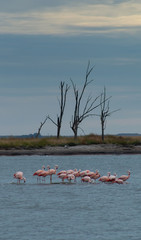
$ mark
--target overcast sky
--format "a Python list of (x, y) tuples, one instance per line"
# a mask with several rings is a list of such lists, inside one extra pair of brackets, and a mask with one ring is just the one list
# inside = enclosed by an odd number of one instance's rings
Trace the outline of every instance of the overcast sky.
[[(113, 113), (107, 120), (106, 134), (129, 133), (141, 133), (141, 28), (141, 0), (128, 1), (112, 0), (76, 0), (23, 0), (0, 0), (0, 135), (16, 135), (33, 133), (37, 132), (39, 126), (48, 114), (55, 120), (59, 109), (58, 99), (60, 94), (59, 89), (59, 83), (64, 80), (67, 84), (71, 85), (70, 77), (81, 91), (84, 82), (87, 65), (89, 60), (95, 67), (90, 77), (95, 79), (88, 87), (84, 99), (90, 94), (95, 98), (103, 91), (104, 85), (106, 88), (107, 96), (113, 96), (110, 100), (110, 110), (120, 109), (120, 111)], [(73, 102), (74, 98), (72, 88), (69, 89), (61, 135), (73, 135), (69, 123), (73, 113)], [(101, 134), (100, 121), (98, 117), (91, 117), (82, 122), (81, 127), (86, 134), (94, 133)], [(42, 129), (41, 135), (52, 135), (56, 134), (56, 127), (48, 120)], [(80, 130), (79, 135), (84, 133)], [(95, 113), (99, 113), (98, 108)]]

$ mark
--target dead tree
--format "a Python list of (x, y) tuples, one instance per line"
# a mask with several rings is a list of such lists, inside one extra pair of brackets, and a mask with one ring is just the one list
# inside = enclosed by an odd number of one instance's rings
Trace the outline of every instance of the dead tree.
[(101, 96), (99, 96), (94, 99), (90, 96), (89, 95), (85, 102), (85, 103), (82, 108), (81, 105), (81, 104), (83, 97), (84, 99), (84, 94), (87, 87), (94, 79), (89, 80), (90, 75), (94, 68), (94, 66), (91, 67), (90, 65), (90, 61), (89, 60), (88, 65), (86, 71), (85, 80), (84, 84), (80, 93), (76, 86), (72, 80), (71, 81), (73, 88), (75, 100), (74, 112), (72, 118), (71, 123), (70, 121), (70, 126), (74, 134), (74, 138), (77, 138), (79, 126), (82, 121), (87, 118), (91, 116), (92, 116), (96, 115), (91, 112), (96, 109), (100, 104), (96, 104), (97, 99), (100, 97)]
[(43, 126), (46, 122), (48, 118), (47, 116), (44, 121), (40, 123), (40, 128), (39, 126), (38, 131), (36, 135), (36, 138), (38, 138), (40, 134), (41, 130)]
[(69, 87), (67, 83), (65, 86), (65, 82), (62, 82), (62, 80), (59, 87), (60, 89), (60, 100), (58, 99), (60, 109), (60, 113), (61, 114), (57, 115), (57, 119), (56, 123), (50, 116), (48, 116), (48, 120), (49, 118), (53, 124), (57, 127), (57, 138), (61, 137), (60, 136), (60, 133), (62, 125), (62, 121), (64, 113), (66, 102), (67, 94), (70, 87), (70, 85)]
[(106, 89), (104, 86), (104, 90), (101, 94), (100, 101), (100, 105), (101, 111), (99, 117), (100, 115), (101, 127), (102, 137), (102, 141), (104, 141), (104, 132), (106, 128), (106, 121), (107, 117), (111, 116), (111, 114), (115, 112), (121, 110), (119, 109), (115, 110), (110, 112), (110, 108), (109, 105), (111, 96), (108, 98), (106, 98)]

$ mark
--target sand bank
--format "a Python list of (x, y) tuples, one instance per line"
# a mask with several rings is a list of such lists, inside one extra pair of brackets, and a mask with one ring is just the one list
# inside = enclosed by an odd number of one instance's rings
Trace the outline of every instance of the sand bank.
[(74, 146), (70, 146), (58, 147), (60, 146), (55, 147), (51, 147), (47, 146), (46, 148), (38, 149), (7, 149), (9, 150), (1, 149), (0, 152), (0, 156), (7, 156), (26, 155), (83, 155), (94, 154), (92, 155), (101, 154), (141, 154), (141, 146), (132, 146), (134, 145), (127, 146), (123, 146), (112, 144), (98, 144), (96, 145), (84, 145)]

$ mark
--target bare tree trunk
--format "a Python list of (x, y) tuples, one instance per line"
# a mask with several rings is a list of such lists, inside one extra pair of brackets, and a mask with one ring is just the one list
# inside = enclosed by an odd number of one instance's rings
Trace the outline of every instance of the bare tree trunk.
[(104, 122), (105, 121), (101, 120), (101, 124), (102, 132), (102, 141), (104, 141), (104, 136), (105, 138), (104, 132), (105, 128), (104, 127)]
[(111, 114), (117, 111), (119, 111), (119, 109), (115, 110), (111, 112), (110, 113), (109, 100), (111, 97), (111, 96), (108, 98), (106, 98), (106, 89), (104, 86), (104, 90), (101, 95), (100, 101), (101, 111), (100, 115), (101, 125), (101, 137), (103, 142), (105, 137), (105, 136), (104, 132), (106, 127), (106, 120), (108, 116), (111, 116)]
[[(48, 117), (57, 128), (57, 138), (61, 137), (60, 136), (60, 133), (62, 125), (62, 121), (64, 113), (66, 102), (67, 93), (70, 87), (66, 84), (66, 87), (65, 84), (66, 83), (62, 82), (60, 84), (60, 94), (61, 92), (60, 100), (57, 101), (59, 101), (60, 111), (59, 117), (57, 114), (57, 119), (56, 123), (49, 115)], [(65, 85), (65, 90), (64, 88)]]
[(57, 125), (57, 138), (61, 137), (60, 136), (61, 126), (61, 124), (59, 120), (59, 116), (57, 119), (58, 124)]
[(85, 91), (87, 87), (93, 80), (94, 79), (90, 80), (89, 81), (89, 77), (94, 67), (95, 66), (90, 67), (90, 62), (89, 60), (88, 64), (85, 77), (85, 81), (84, 83), (81, 91), (80, 94), (76, 87), (76, 86), (72, 80), (71, 80), (73, 88), (75, 100), (74, 113), (72, 117), (72, 121), (70, 122), (70, 126), (74, 134), (74, 138), (77, 138), (78, 131), (80, 123), (86, 118), (90, 116), (96, 115), (91, 113), (91, 112), (99, 106), (101, 105), (99, 104), (95, 105), (95, 104), (97, 100), (100, 96), (97, 97), (93, 100), (91, 96), (89, 96), (86, 100), (85, 104), (84, 105), (82, 110), (81, 108), (81, 114), (80, 112), (81, 102), (84, 95)]
[(71, 127), (74, 134), (74, 137), (76, 140), (78, 131), (78, 126), (76, 122), (74, 125), (74, 126)]

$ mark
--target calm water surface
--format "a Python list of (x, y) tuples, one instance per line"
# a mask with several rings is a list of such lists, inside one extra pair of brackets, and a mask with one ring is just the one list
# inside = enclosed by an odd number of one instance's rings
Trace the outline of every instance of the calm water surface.
[[(89, 156), (27, 156), (5, 157), (0, 157), (0, 239), (5, 240), (35, 240), (39, 239), (56, 240), (86, 240), (84, 239), (113, 240), (140, 240), (141, 238), (141, 155), (101, 155), (95, 156), (91, 155)], [(56, 184), (61, 182), (55, 174), (53, 177), (53, 184), (49, 184), (49, 178), (46, 179), (46, 183), (37, 184), (36, 177), (32, 174), (43, 165), (47, 166), (49, 164), (53, 169), (56, 163), (59, 167), (58, 171), (65, 169), (73, 169), (75, 168), (83, 170), (88, 169), (94, 171), (98, 169), (101, 175), (106, 175), (109, 170), (112, 174), (116, 172), (118, 176), (126, 173), (129, 168), (131, 172), (131, 176), (127, 184), (122, 185), (114, 184), (105, 184), (97, 181), (96, 184), (81, 183), (79, 178), (77, 183), (67, 184)], [(13, 173), (19, 170), (23, 171), (27, 180), (25, 184), (18, 185), (13, 177)]]

